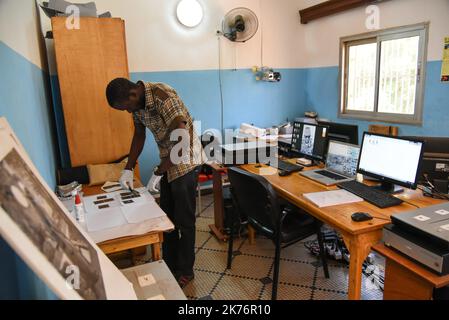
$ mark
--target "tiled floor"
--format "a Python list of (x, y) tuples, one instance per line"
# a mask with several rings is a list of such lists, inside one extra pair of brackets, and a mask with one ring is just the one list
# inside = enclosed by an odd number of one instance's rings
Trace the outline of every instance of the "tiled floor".
[[(183, 290), (189, 299), (257, 300), (258, 299), (267, 300), (271, 298), (271, 281), (274, 257), (274, 246), (270, 240), (258, 236), (255, 245), (250, 245), (246, 238), (237, 238), (234, 242), (234, 252), (238, 253), (234, 257), (231, 270), (226, 270), (227, 248), (227, 243), (222, 243), (210, 234), (208, 225), (213, 223), (213, 200), (211, 195), (203, 196), (203, 208), (197, 219), (196, 248), (195, 279)], [(330, 266), (330, 279), (326, 279), (322, 269), (317, 262), (317, 258), (309, 253), (304, 246), (304, 242), (312, 239), (307, 239), (283, 250), (281, 256), (280, 279), (278, 293), (278, 300), (339, 300), (346, 299), (348, 287), (348, 268), (346, 264), (329, 260)], [(382, 299), (382, 291), (374, 286), (363, 276), (362, 298), (368, 300), (377, 300)], [(383, 262), (380, 258), (379, 264), (382, 270)]]
[[(213, 223), (213, 200), (212, 195), (207, 195), (202, 198), (203, 208), (197, 218), (196, 229), (196, 248), (195, 279), (184, 288), (185, 295), (190, 299), (249, 300), (269, 300), (271, 296), (271, 281), (274, 257), (274, 245), (269, 239), (257, 237), (256, 244), (250, 245), (245, 237), (236, 238), (234, 242), (234, 257), (231, 270), (226, 270), (227, 252), (227, 243), (220, 242), (210, 233), (209, 225)], [(310, 238), (282, 250), (281, 255), (280, 278), (278, 289), (278, 300), (342, 300), (347, 298), (348, 282), (348, 266), (344, 263), (329, 260), (330, 279), (326, 279), (316, 257), (310, 254), (304, 246), (304, 242), (314, 239)], [(382, 291), (370, 283), (367, 278), (363, 275), (362, 290), (362, 299), (369, 300), (382, 300)], [(383, 259), (376, 258), (377, 265), (383, 270)], [(127, 267), (130, 265), (115, 263), (120, 267)], [(148, 256), (140, 262), (147, 262)]]

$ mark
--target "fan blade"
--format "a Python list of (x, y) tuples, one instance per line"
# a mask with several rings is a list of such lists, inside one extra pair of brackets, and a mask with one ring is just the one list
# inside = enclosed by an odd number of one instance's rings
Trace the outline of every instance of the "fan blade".
[(241, 15), (237, 15), (235, 18), (234, 27), (235, 28), (237, 32), (244, 32), (245, 30), (245, 23), (244, 19)]
[(229, 40), (234, 42), (235, 40), (236, 42), (237, 36), (237, 31), (234, 30), (228, 33), (225, 33), (224, 36), (229, 39)]

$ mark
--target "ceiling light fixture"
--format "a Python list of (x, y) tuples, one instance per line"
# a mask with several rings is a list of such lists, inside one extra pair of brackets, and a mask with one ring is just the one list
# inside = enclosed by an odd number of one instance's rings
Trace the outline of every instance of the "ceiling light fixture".
[(200, 3), (196, 0), (181, 0), (177, 7), (177, 17), (180, 23), (187, 27), (193, 28), (200, 24), (203, 18), (203, 9)]

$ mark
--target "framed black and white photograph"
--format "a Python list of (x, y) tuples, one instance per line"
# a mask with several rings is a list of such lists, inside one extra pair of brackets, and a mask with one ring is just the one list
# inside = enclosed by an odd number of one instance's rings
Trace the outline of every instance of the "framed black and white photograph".
[(25, 151), (19, 140), (5, 119), (0, 117), (0, 235), (37, 276), (49, 287), (58, 298), (74, 300), (84, 299), (91, 300), (118, 299), (128, 299), (135, 300), (136, 296), (132, 285), (120, 271), (105, 255), (83, 230), (55, 195), (40, 174)]
[(46, 257), (60, 273), (64, 277), (77, 274), (79, 269), (79, 280), (73, 282), (75, 290), (85, 299), (106, 299), (106, 295), (99, 262), (96, 250), (90, 244), (80, 232), (54, 202), (15, 149), (12, 149), (0, 162), (0, 206), (30, 239), (33, 243)]

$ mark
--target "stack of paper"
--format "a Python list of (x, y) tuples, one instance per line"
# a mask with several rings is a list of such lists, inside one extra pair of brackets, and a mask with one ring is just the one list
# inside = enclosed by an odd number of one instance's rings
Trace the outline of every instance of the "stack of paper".
[(341, 189), (340, 190), (328, 191), (304, 194), (305, 199), (306, 198), (319, 207), (325, 207), (351, 203), (359, 202), (363, 201), (363, 199), (345, 190)]

